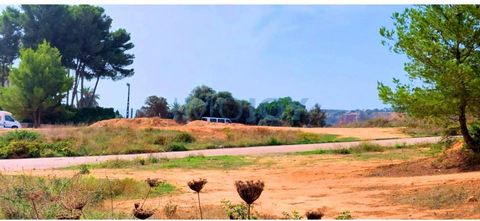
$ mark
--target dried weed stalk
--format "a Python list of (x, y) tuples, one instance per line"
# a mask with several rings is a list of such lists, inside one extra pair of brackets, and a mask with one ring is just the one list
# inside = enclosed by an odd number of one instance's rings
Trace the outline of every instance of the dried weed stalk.
[(248, 205), (247, 218), (250, 219), (250, 215), (251, 205), (252, 204), (259, 198), (264, 189), (264, 182), (259, 180), (255, 181), (251, 180), (249, 181), (236, 181), (235, 184), (236, 189), (239, 195), (245, 202)]
[(197, 193), (198, 203), (198, 205), (200, 213), (200, 218), (203, 219), (203, 215), (201, 207), (200, 196), (200, 192), (203, 188), (207, 181), (206, 179), (201, 178), (197, 180), (192, 180), (188, 182), (188, 185), (190, 188), (191, 189)]

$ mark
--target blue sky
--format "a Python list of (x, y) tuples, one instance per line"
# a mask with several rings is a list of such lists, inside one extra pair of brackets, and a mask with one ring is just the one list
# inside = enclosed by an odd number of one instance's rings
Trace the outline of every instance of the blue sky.
[(135, 47), (132, 51), (136, 57), (133, 66), (136, 72), (133, 77), (115, 82), (103, 80), (99, 84), (100, 105), (117, 109), (123, 114), (126, 107), (127, 81), (132, 85), (131, 98), (131, 105), (135, 110), (142, 106), (147, 96), (154, 95), (166, 97), (170, 103), (177, 99), (181, 104), (195, 86), (205, 84), (219, 91), (226, 90), (232, 92), (235, 97), (248, 100), (254, 99), (257, 106), (264, 99), (290, 96), (295, 99), (307, 99), (306, 104), (309, 107), (317, 103), (328, 109), (358, 109), (387, 107), (378, 99), (376, 87), (378, 81), (389, 83), (393, 77), (403, 78), (405, 57), (390, 52), (387, 47), (381, 45), (381, 38), (378, 31), (381, 26), (391, 27), (392, 23), (391, 16), (393, 12), (403, 10), (405, 6), (231, 6), (129, 6), (104, 5), (107, 14), (113, 18), (113, 28), (126, 28), (130, 33)]

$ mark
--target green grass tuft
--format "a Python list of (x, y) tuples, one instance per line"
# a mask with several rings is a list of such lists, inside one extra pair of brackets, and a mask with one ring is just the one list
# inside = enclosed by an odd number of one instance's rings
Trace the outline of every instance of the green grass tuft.
[[(141, 163), (138, 159), (134, 160), (121, 160), (117, 159), (95, 164), (89, 164), (88, 169), (115, 169), (128, 168), (151, 169), (177, 168), (188, 169), (235, 169), (254, 164), (253, 160), (243, 156), (190, 156), (190, 157), (174, 159), (160, 158), (149, 157)], [(78, 170), (85, 166), (74, 166), (65, 168), (68, 169)]]

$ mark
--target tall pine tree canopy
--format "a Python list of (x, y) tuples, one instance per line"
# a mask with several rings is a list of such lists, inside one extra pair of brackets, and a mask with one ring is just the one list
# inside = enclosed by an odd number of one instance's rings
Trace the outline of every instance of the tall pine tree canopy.
[(459, 127), (467, 147), (475, 152), (480, 152), (480, 137), (474, 137), (468, 127), (467, 119), (477, 119), (480, 114), (480, 9), (478, 5), (427, 5), (407, 9), (402, 13), (393, 14), (394, 24), (394, 29), (390, 30), (383, 28), (379, 31), (385, 39), (383, 43), (389, 45), (393, 52), (406, 55), (408, 60), (404, 67), (411, 82), (401, 83), (398, 79), (394, 79), (395, 88), (387, 86), (382, 83), (378, 83), (379, 96), (384, 102), (392, 105), (395, 109), (406, 112), (410, 115), (424, 118), (429, 117), (441, 120), (445, 122), (455, 122)]

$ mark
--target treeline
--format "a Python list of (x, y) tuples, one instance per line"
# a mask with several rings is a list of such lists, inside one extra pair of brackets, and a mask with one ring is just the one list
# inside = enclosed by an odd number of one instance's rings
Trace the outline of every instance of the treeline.
[[(125, 29), (111, 30), (112, 19), (105, 13), (102, 7), (87, 5), (23, 5), (18, 8), (8, 7), (0, 14), (0, 86), (12, 89), (2, 90), (0, 101), (2, 107), (7, 109), (23, 119), (30, 120), (37, 126), (44, 120), (48, 118), (46, 114), (67, 109), (61, 105), (76, 109), (77, 114), (89, 111), (80, 111), (84, 108), (94, 108), (98, 106), (96, 99), (98, 99), (97, 89), (101, 79), (117, 80), (134, 75), (134, 70), (128, 67), (133, 63), (134, 55), (127, 52), (135, 46), (130, 41), (130, 35)], [(20, 65), (17, 69), (11, 65), (20, 57)], [(94, 81), (93, 88), (85, 86), (87, 81)], [(12, 101), (20, 102), (25, 105), (13, 105)], [(37, 81), (28, 78), (33, 78)]]
[(282, 126), (293, 126), (300, 127), (304, 126), (313, 127), (324, 127), (326, 117), (325, 112), (321, 110), (320, 105), (316, 104), (312, 109), (307, 110), (305, 105), (288, 97), (281, 98), (260, 103), (257, 108), (253, 107), (251, 103), (245, 100), (236, 99), (230, 92), (224, 91), (217, 91), (207, 86), (202, 85), (194, 88), (185, 101), (183, 105), (175, 102), (170, 106), (165, 98), (156, 96), (151, 96), (146, 99), (145, 106), (141, 107), (136, 113), (136, 117), (158, 117), (174, 119), (178, 122), (183, 123), (188, 121), (199, 120), (203, 117), (214, 117), (229, 118), (234, 122), (255, 125)]

